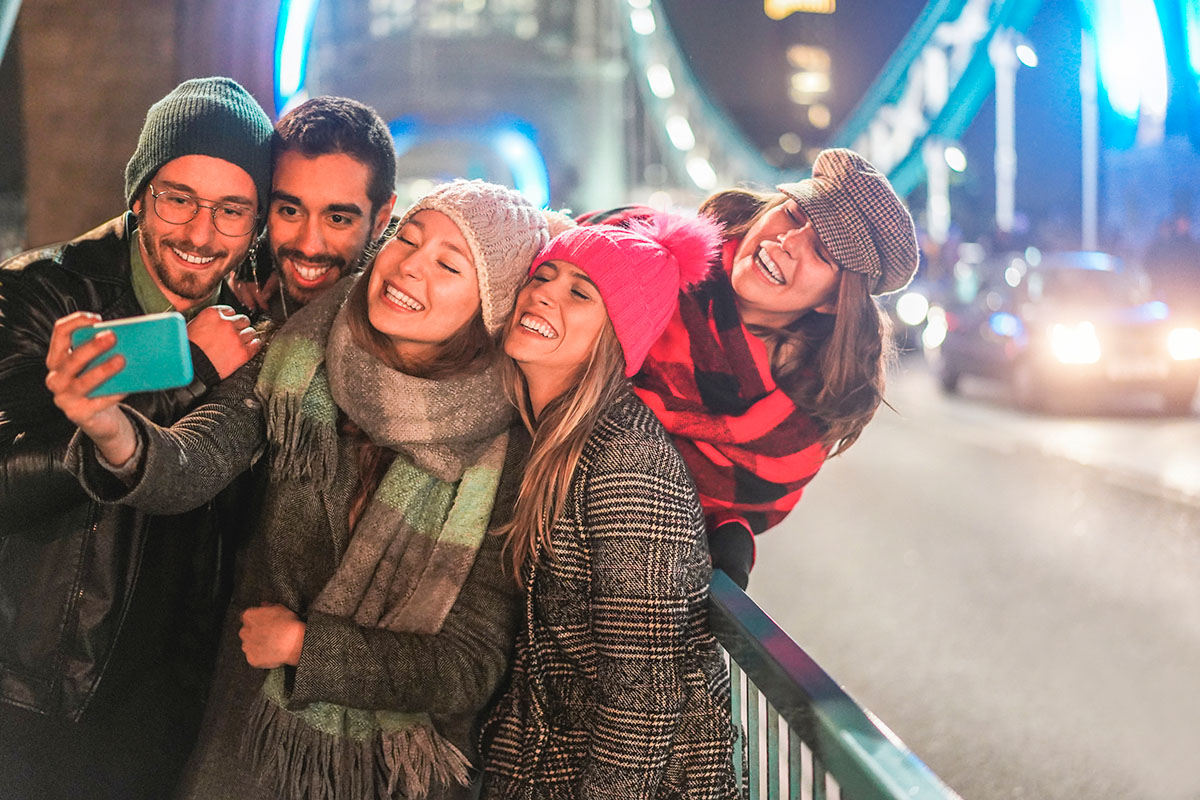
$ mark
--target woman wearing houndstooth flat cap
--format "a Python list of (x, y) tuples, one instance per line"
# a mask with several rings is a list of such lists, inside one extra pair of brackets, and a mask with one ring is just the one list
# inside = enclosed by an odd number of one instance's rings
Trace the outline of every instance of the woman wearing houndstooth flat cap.
[[(709, 197), (700, 208), (724, 225), (724, 243), (714, 277), (681, 297), (680, 309), (650, 353), (635, 381), (639, 394), (667, 427), (695, 478), (707, 519), (713, 562), (744, 587), (755, 556), (753, 536), (779, 523), (799, 500), (803, 489), (830, 455), (840, 453), (854, 443), (883, 400), (885, 363), (891, 348), (886, 319), (873, 297), (906, 287), (919, 263), (913, 218), (884, 175), (859, 154), (844, 148), (820, 152), (810, 178), (780, 185), (774, 193), (731, 188)], [(611, 223), (645, 215), (645, 209), (627, 208), (584, 216), (584, 224)]]

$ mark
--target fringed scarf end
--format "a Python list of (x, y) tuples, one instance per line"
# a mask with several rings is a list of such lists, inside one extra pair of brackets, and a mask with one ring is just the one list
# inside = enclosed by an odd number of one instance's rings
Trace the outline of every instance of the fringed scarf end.
[(337, 429), (300, 414), (300, 398), (282, 393), (270, 397), (266, 402), (267, 433), (271, 451), (271, 477), (274, 482), (309, 479), (320, 489), (328, 488), (336, 471), (337, 447)]
[(260, 695), (251, 711), (242, 745), (242, 752), (262, 785), (276, 787), (280, 795), (302, 800), (344, 800), (348, 798), (377, 797), (411, 800), (423, 799), (437, 786), (469, 785), (471, 764), (460, 750), (430, 727), (423, 724), (410, 725), (398, 730), (377, 730), (365, 739), (334, 735), (315, 729), (265, 696)]

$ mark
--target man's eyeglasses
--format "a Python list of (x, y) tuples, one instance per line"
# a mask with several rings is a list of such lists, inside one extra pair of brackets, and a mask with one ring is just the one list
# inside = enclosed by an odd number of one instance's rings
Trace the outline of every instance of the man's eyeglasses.
[(209, 204), (201, 203), (197, 197), (186, 193), (169, 190), (156, 192), (152, 184), (148, 184), (156, 215), (165, 222), (178, 225), (187, 224), (194, 218), (201, 208), (209, 209), (212, 217), (213, 224), (217, 231), (227, 236), (238, 237), (252, 233), (256, 223), (256, 214), (249, 206), (233, 203), (219, 203)]

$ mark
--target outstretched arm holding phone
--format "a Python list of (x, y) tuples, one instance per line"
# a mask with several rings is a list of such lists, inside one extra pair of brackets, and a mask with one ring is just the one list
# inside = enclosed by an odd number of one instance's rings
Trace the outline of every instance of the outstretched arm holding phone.
[[(101, 322), (100, 315), (88, 312), (76, 312), (56, 321), (46, 359), (46, 385), (53, 395), (55, 405), (90, 438), (105, 461), (116, 468), (125, 465), (136, 452), (137, 436), (130, 419), (119, 407), (126, 393), (92, 396), (93, 391), (118, 374), (126, 365), (126, 357), (119, 353), (103, 358), (116, 344), (116, 337), (111, 330), (104, 330), (75, 348), (71, 348), (72, 332)], [(241, 315), (225, 314), (227, 307), (214, 306), (203, 321), (192, 323), (199, 326), (206, 342), (220, 345), (213, 352), (221, 356), (212, 363), (223, 380), (260, 350), (261, 341), (248, 319)], [(239, 321), (245, 322), (244, 327), (236, 327)]]

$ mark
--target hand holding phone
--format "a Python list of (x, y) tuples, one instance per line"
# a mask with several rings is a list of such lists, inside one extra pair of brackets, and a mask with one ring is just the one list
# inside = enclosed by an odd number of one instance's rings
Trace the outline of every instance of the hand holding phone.
[(58, 320), (53, 329), (46, 358), (47, 375), (44, 383), (52, 394), (55, 405), (92, 440), (109, 464), (121, 465), (127, 462), (136, 449), (136, 434), (129, 420), (117, 405), (124, 397), (124, 393), (93, 396), (97, 388), (109, 381), (125, 367), (125, 356), (111, 353), (118, 338), (111, 330), (90, 331), (79, 346), (72, 348), (71, 343), (77, 331), (88, 329), (101, 322), (100, 315), (88, 312), (76, 312)]

